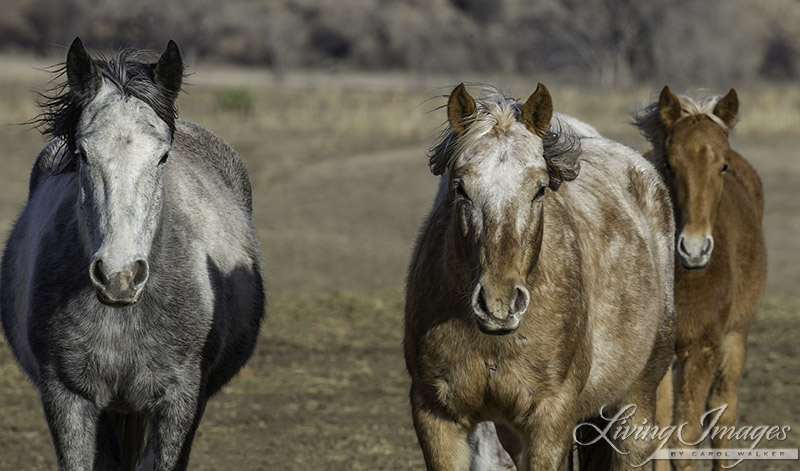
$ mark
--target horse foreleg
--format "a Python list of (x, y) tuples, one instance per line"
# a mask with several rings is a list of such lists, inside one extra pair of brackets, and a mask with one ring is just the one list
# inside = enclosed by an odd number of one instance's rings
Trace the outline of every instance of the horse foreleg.
[(432, 408), (421, 395), (412, 388), (411, 399), (413, 423), (428, 471), (467, 471), (470, 466), (470, 451), (467, 438), (467, 427), (450, 418), (446, 412)]
[[(670, 366), (659, 384), (657, 392), (656, 421), (659, 430), (663, 430), (672, 424), (673, 403), (674, 401), (672, 373), (672, 367)], [(671, 467), (669, 460), (654, 460), (653, 471), (669, 471)], [(655, 447), (659, 444), (655, 442)]]
[[(643, 465), (659, 443), (652, 441), (648, 435), (637, 437), (633, 435), (623, 439), (615, 440), (615, 445), (622, 453), (618, 453), (611, 450), (611, 469), (615, 471), (628, 471), (641, 470)], [(657, 424), (657, 391), (654, 385), (645, 383), (641, 378), (633, 386), (623, 401), (623, 407), (630, 405), (634, 406), (632, 415), (626, 420), (632, 426), (641, 426)]]
[(191, 446), (196, 431), (205, 409), (206, 401), (199, 398), (188, 390), (174, 392), (162, 400), (153, 415), (154, 428), (151, 437), (155, 439), (153, 450), (155, 457), (154, 471), (182, 471), (187, 468)]
[(553, 397), (543, 400), (538, 404), (530, 417), (526, 421), (528, 428), (517, 426), (524, 431), (529, 440), (523, 440), (522, 447), (522, 453), (525, 459), (517, 465), (520, 471), (563, 471), (566, 467), (571, 451), (573, 440), (573, 431), (577, 422), (576, 409), (572, 398), (565, 395), (561, 397)]
[[(746, 342), (746, 333), (740, 332), (733, 332), (726, 335), (723, 340), (720, 365), (716, 376), (711, 388), (708, 404), (709, 411), (727, 405), (726, 409), (717, 422), (717, 426), (723, 427), (723, 430), (728, 430), (736, 424), (738, 413), (738, 404), (737, 389), (744, 367), (747, 347)], [(729, 433), (716, 434), (712, 439), (712, 445), (714, 449), (727, 449), (729, 445)], [(716, 471), (722, 471), (728, 464), (727, 460), (714, 460), (712, 468)]]
[[(682, 448), (695, 448), (703, 433), (703, 425), (699, 422), (705, 412), (705, 408), (713, 376), (719, 362), (719, 347), (717, 343), (707, 343), (705, 344), (694, 344), (677, 352), (677, 359), (673, 379), (675, 383), (675, 397), (673, 417), (673, 423), (682, 428), (680, 433), (673, 434), (669, 443), (669, 449)], [(694, 467), (694, 460), (672, 460), (673, 469), (684, 471), (691, 471)]]
[(39, 387), (45, 415), (57, 455), (58, 469), (62, 471), (82, 471), (91, 470), (94, 466), (97, 424), (100, 412), (96, 405), (82, 396), (70, 390), (53, 375), (44, 374)]

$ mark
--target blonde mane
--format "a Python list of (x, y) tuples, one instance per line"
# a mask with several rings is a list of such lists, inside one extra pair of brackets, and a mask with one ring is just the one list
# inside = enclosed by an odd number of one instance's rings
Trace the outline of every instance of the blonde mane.
[[(466, 129), (461, 133), (455, 133), (448, 123), (445, 123), (444, 128), (436, 142), (428, 151), (429, 166), (433, 175), (440, 175), (454, 164), (457, 157), (481, 137), (493, 131), (506, 129), (519, 119), (523, 104), (518, 100), (507, 95), (498, 89), (488, 85), (482, 85), (476, 88), (484, 92), (483, 96), (475, 99), (476, 109), (474, 116), (464, 123)], [(580, 140), (565, 122), (554, 112), (548, 131), (542, 138), (544, 158), (549, 161), (559, 163), (566, 166), (568, 162), (574, 162), (572, 171), (577, 175), (580, 165), (578, 157), (580, 150)]]
[[(666, 136), (666, 130), (661, 121), (659, 102), (655, 101), (638, 112), (633, 113), (633, 123), (647, 140), (652, 144), (655, 154), (661, 154)], [(680, 119), (690, 116), (705, 115), (729, 134), (733, 131), (733, 126), (727, 126), (724, 121), (713, 113), (714, 108), (722, 97), (718, 95), (714, 95), (698, 98), (686, 94), (678, 96), (681, 107)], [(692, 95), (696, 96), (699, 91), (693, 91)]]

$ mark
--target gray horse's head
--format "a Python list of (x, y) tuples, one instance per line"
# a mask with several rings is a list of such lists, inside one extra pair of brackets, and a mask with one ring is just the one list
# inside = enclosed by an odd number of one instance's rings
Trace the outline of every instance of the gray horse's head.
[(90, 262), (88, 274), (100, 300), (107, 305), (122, 306), (136, 303), (140, 298), (150, 273), (148, 257), (160, 224), (165, 171), (171, 146), (176, 117), (174, 103), (181, 86), (183, 75), (182, 59), (176, 43), (170, 41), (165, 51), (155, 63), (141, 62), (142, 53), (127, 50), (111, 61), (95, 60), (88, 55), (79, 38), (70, 47), (65, 67), (69, 92), (60, 100), (61, 119), (51, 118), (51, 133), (65, 137), (80, 184), (80, 224)]

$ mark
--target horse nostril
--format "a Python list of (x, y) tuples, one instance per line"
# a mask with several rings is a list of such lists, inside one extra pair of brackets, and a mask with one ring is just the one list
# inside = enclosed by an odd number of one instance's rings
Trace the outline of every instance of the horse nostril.
[(91, 262), (90, 268), (90, 277), (95, 284), (99, 286), (105, 286), (108, 282), (108, 278), (103, 270), (103, 264), (100, 259), (96, 259)]
[(713, 247), (713, 239), (711, 236), (707, 236), (706, 239), (705, 244), (702, 250), (702, 255), (704, 256), (708, 255), (711, 251)]
[(683, 254), (688, 254), (688, 251), (685, 245), (685, 238), (683, 234), (681, 234), (678, 241), (678, 250)]
[(146, 260), (140, 259), (135, 262), (133, 269), (133, 279), (132, 286), (136, 287), (140, 286), (146, 282), (149, 276), (149, 266)]
[(480, 311), (486, 314), (489, 314), (489, 309), (487, 301), (485, 295), (485, 291), (482, 285), (479, 285), (479, 288), (477, 296), (477, 304)]
[(527, 309), (529, 301), (529, 294), (526, 288), (522, 287), (517, 287), (515, 291), (514, 309), (514, 313), (517, 314), (524, 312)]

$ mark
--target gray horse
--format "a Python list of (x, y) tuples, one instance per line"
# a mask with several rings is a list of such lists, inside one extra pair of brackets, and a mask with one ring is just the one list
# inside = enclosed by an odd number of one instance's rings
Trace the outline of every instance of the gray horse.
[(175, 100), (180, 90), (185, 68), (177, 45), (171, 41), (159, 59), (141, 51), (125, 50), (109, 61), (90, 57), (79, 38), (70, 47), (65, 66), (66, 82), (44, 101), (40, 124), (54, 140), (41, 152), (31, 173), (29, 199), (7, 242), (0, 273), (0, 310), (4, 332), (19, 363), (39, 391), (61, 470), (134, 469), (173, 470), (186, 469), (192, 441), (208, 400), (241, 369), (254, 349), (265, 307), (260, 250), (251, 219), (251, 191), (246, 169), (238, 155), (222, 140), (198, 125), (176, 119)]

